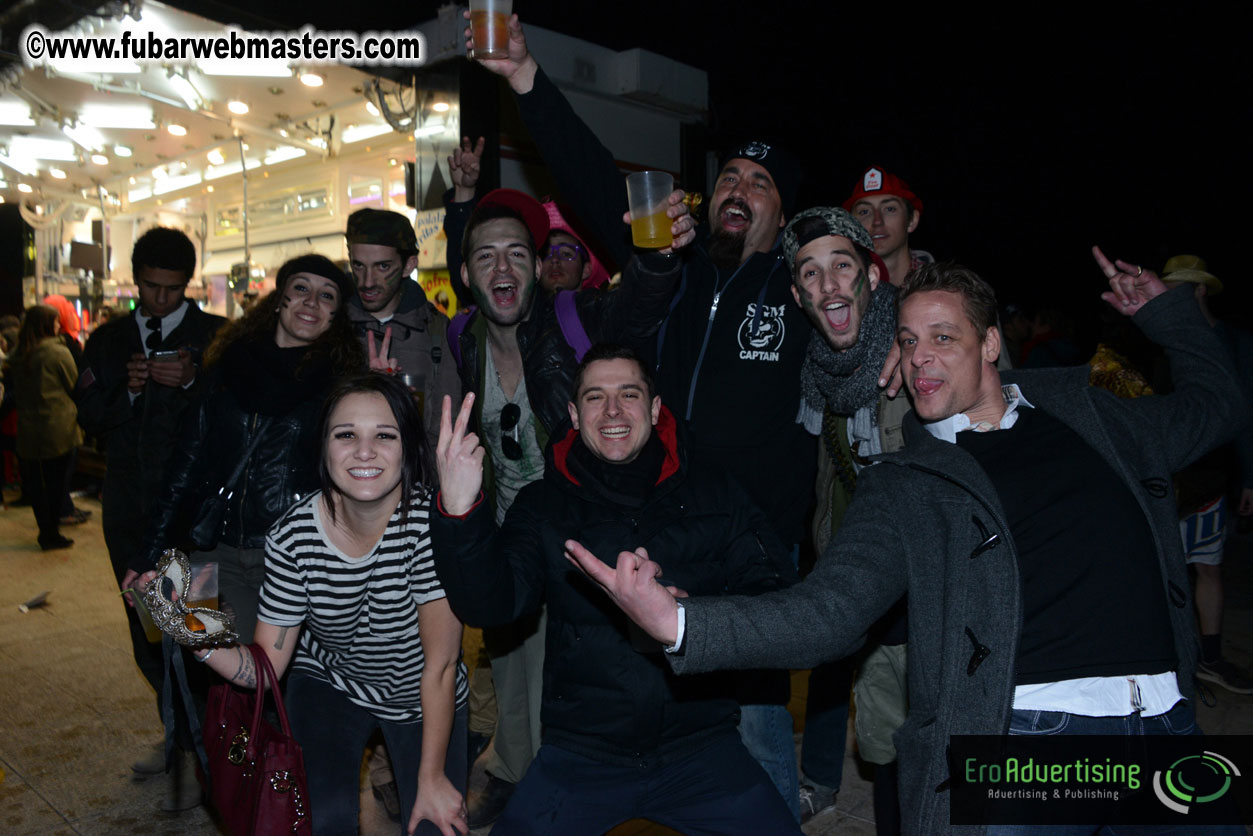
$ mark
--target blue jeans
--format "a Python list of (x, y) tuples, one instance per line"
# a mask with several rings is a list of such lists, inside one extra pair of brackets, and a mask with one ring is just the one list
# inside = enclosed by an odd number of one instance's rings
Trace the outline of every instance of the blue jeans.
[[(1056, 712), (1015, 709), (1012, 713), (1009, 731), (1010, 735), (1201, 735), (1191, 703), (1182, 699), (1170, 711), (1147, 718), (1135, 713), (1124, 716), (1096, 717)], [(987, 836), (1125, 836), (1185, 836), (1202, 832), (1208, 836), (1244, 836), (1246, 830), (1239, 825), (1206, 827), (1170, 825), (989, 825), (986, 831)]]
[[(337, 836), (358, 831), (361, 762), (366, 743), (376, 728), (381, 730), (390, 756), (402, 810), (399, 828), (403, 834), (416, 799), (422, 740), (423, 723), (399, 723), (380, 720), (325, 682), (296, 671), (291, 675), (284, 694), (293, 736), (301, 746), (312, 802), (310, 806), (314, 836)], [(445, 760), (445, 776), (464, 795), (468, 776), (467, 753), (466, 711), (464, 707), (457, 710)], [(421, 836), (439, 836), (439, 831), (430, 821), (423, 821), (416, 832)]]
[(844, 765), (849, 712), (849, 701), (852, 683), (853, 663), (846, 658), (818, 665), (810, 672), (802, 748), (801, 771), (806, 780), (838, 791), (841, 785)]
[(741, 705), (739, 732), (742, 742), (749, 753), (765, 771), (799, 823), (800, 818), (798, 773), (792, 733), (792, 718), (786, 706), (769, 704)]
[(693, 836), (759, 836), (763, 834), (801, 836), (799, 826), (762, 769), (749, 755), (736, 735), (728, 733), (704, 748), (674, 762), (658, 766), (628, 766), (609, 764), (548, 744), (543, 745), (492, 831), (493, 836), (551, 836), (600, 836), (618, 824), (634, 818), (644, 818)]

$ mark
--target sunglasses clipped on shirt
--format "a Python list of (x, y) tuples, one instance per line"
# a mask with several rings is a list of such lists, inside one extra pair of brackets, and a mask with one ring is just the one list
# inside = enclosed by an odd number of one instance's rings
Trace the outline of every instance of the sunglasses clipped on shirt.
[(501, 445), (502, 451), (506, 458), (516, 461), (523, 457), (523, 452), (519, 437), (519, 423), (521, 415), (521, 410), (517, 403), (509, 403), (501, 410), (500, 417)]

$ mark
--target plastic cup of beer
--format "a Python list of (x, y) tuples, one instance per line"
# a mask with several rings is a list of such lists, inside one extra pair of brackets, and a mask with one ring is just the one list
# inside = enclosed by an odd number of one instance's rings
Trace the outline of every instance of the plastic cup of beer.
[(139, 619), (147, 641), (153, 644), (159, 644), (162, 640), (162, 632), (155, 624), (139, 590), (131, 588), (125, 591), (134, 605), (134, 609)]
[(474, 59), (506, 59), (508, 55), (509, 34), (508, 22), (512, 12), (512, 0), (470, 0), (469, 5), (472, 37), (474, 42)]
[(668, 247), (673, 243), (671, 231), (672, 220), (666, 214), (669, 207), (669, 198), (674, 189), (673, 177), (670, 173), (659, 171), (642, 171), (629, 174), (626, 179), (633, 245), (642, 249), (658, 249)]
[[(219, 608), (218, 591), (218, 564), (214, 562), (191, 565), (191, 575), (186, 604), (187, 608), (198, 607), (214, 609)], [(184, 619), (186, 627), (193, 632), (204, 632), (206, 628), (202, 622), (189, 612)]]

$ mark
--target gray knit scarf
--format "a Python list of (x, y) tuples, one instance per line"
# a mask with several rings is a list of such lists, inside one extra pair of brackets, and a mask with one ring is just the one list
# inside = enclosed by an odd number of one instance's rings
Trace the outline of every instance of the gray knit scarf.
[(879, 393), (878, 383), (880, 372), (895, 338), (896, 324), (896, 288), (884, 281), (872, 292), (869, 305), (861, 321), (857, 343), (848, 350), (835, 351), (817, 328), (812, 333), (801, 372), (802, 401), (797, 419), (814, 435), (820, 433), (824, 407), (839, 415), (850, 416), (859, 408), (873, 403)]

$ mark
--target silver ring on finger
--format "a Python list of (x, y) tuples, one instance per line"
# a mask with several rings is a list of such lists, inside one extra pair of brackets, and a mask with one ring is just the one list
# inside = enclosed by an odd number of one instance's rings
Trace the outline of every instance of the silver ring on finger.
[(1142, 266), (1137, 266), (1137, 269), (1136, 278), (1138, 278), (1142, 275), (1144, 271)]

